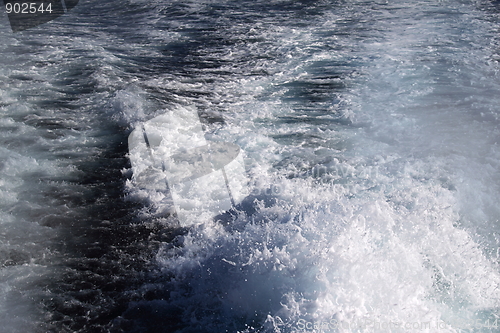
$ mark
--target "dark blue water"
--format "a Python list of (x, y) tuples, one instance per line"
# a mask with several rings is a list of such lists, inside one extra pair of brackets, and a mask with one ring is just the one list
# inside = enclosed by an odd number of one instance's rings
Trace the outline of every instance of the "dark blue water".
[[(492, 1), (197, 1), (81, 1), (72, 11), (49, 23), (13, 34), (4, 15), (0, 27), (0, 304), (1, 332), (499, 332), (500, 284), (499, 255), (500, 139), (500, 5)], [(197, 109), (206, 139), (238, 143), (244, 153), (249, 195), (236, 210), (217, 219), (195, 219), (191, 226), (179, 228), (169, 200), (160, 193), (145, 190), (135, 184), (128, 154), (128, 135), (145, 121), (178, 108)]]

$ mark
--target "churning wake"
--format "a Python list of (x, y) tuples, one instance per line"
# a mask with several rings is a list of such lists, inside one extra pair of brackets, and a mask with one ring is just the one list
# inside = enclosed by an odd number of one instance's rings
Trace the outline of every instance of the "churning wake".
[[(2, 171), (0, 185), (2, 231), (0, 235), (1, 317), (9, 332), (455, 332), (499, 332), (500, 272), (498, 264), (500, 179), (499, 118), (500, 6), (492, 1), (397, 1), (138, 1), (79, 4), (71, 13), (39, 28), (14, 35), (3, 25), (0, 95)], [(230, 211), (216, 216), (201, 215), (180, 226), (169, 192), (139, 186), (130, 163), (126, 137), (147, 121), (172, 111), (197, 111), (206, 140), (236, 143), (244, 155), (247, 196)]]

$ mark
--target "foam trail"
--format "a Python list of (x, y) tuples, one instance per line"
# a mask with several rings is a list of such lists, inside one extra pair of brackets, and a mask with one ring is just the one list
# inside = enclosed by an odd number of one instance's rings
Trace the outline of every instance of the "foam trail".
[[(269, 67), (276, 75), (255, 80), (242, 78), (233, 89), (230, 82), (223, 87), (246, 92), (238, 103), (227, 103), (229, 110), (224, 114), (226, 125), (207, 134), (238, 143), (248, 154), (249, 173), (253, 180), (253, 194), (227, 227), (209, 219), (163, 247), (157, 256), (160, 271), (169, 281), (145, 287), (145, 291), (163, 290), (162, 300), (134, 302), (123, 317), (147, 325), (137, 314), (146, 312), (157, 326), (164, 317), (180, 332), (205, 331), (274, 332), (404, 332), (408, 331), (455, 332), (468, 328), (481, 332), (493, 331), (500, 300), (497, 254), (498, 240), (487, 235), (497, 231), (498, 212), (491, 203), (498, 200), (497, 149), (492, 142), (497, 132), (495, 81), (479, 79), (497, 75), (498, 63), (475, 61), (493, 57), (495, 51), (488, 46), (492, 30), (475, 4), (436, 3), (402, 4), (378, 4), (371, 8), (350, 4), (360, 16), (331, 9), (314, 28), (267, 29), (278, 42), (271, 50), (280, 50), (286, 59)], [(349, 36), (361, 42), (349, 44), (342, 36), (344, 26), (349, 25)], [(473, 211), (469, 200), (480, 203)]]
[[(362, 1), (184, 1), (134, 1), (82, 2), (67, 15), (41, 28), (21, 33), (15, 38), (2, 29), (0, 79), (0, 223), (0, 318), (9, 332), (403, 332), (497, 332), (500, 273), (498, 265), (500, 188), (498, 139), (499, 7), (490, 1)], [(179, 229), (168, 192), (146, 190), (133, 185), (126, 140), (133, 128), (179, 107), (197, 109), (205, 140), (236, 143), (244, 151), (250, 193), (237, 208), (216, 217), (199, 218), (187, 227)]]

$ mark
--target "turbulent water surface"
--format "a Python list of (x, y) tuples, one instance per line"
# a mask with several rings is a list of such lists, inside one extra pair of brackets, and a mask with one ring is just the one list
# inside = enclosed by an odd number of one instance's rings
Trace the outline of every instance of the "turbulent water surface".
[[(81, 2), (69, 13), (51, 22), (13, 34), (3, 13), (0, 31), (0, 332), (487, 332), (500, 332), (500, 221), (500, 3), (486, 0), (302, 1), (90, 0)], [(171, 110), (197, 110), (207, 139), (237, 143), (244, 153), (249, 195), (232, 212), (213, 218), (200, 217), (181, 229), (165, 194), (143, 189), (135, 183), (128, 155), (127, 136), (143, 122)]]

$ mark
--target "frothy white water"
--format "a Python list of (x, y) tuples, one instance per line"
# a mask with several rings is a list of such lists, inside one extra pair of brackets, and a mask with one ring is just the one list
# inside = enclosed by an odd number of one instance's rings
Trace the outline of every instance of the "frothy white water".
[(45, 257), (51, 257), (49, 246), (55, 237), (54, 231), (50, 228), (51, 218), (58, 214), (59, 207), (54, 209), (46, 208), (47, 201), (32, 199), (43, 197), (42, 192), (52, 185), (41, 183), (43, 178), (56, 178), (65, 173), (71, 172), (71, 168), (67, 168), (43, 156), (48, 147), (46, 137), (49, 133), (37, 129), (22, 122), (19, 118), (28, 117), (31, 111), (29, 104), (19, 101), (18, 94), (24, 91), (13, 85), (9, 75), (15, 75), (14, 70), (11, 66), (15, 61), (8, 46), (17, 44), (14, 40), (7, 37), (2, 37), (2, 53), (4, 57), (4, 65), (0, 71), (2, 82), (0, 92), (2, 106), (0, 108), (0, 157), (0, 222), (1, 226), (0, 239), (0, 318), (2, 322), (2, 332), (33, 332), (43, 327), (44, 310), (38, 303), (45, 292), (37, 284), (55, 271), (47, 268), (48, 264)]
[[(97, 330), (179, 332), (459, 332), (462, 327), (477, 332), (495, 332), (499, 310), (498, 223), (499, 178), (498, 123), (498, 14), (484, 2), (346, 2), (342, 3), (281, 1), (232, 2), (228, 1), (133, 1), (122, 7), (109, 3), (88, 2), (87, 13), (63, 27), (55, 39), (39, 32), (2, 39), (1, 98), (1, 160), (0, 306), (3, 329), (10, 332), (42, 331), (46, 322), (59, 321), (58, 329), (88, 331)], [(87, 189), (71, 182), (83, 174), (74, 165), (100, 157), (113, 134), (100, 131), (107, 121), (133, 127), (173, 108), (172, 104), (198, 107), (207, 139), (237, 143), (245, 152), (252, 193), (235, 212), (195, 223), (194, 227), (178, 230), (169, 213), (172, 207), (165, 195), (128, 187), (127, 200), (148, 203), (138, 215), (144, 225), (163, 222), (165, 229), (141, 238), (154, 244), (155, 233), (166, 233), (148, 282), (137, 289), (115, 273), (129, 270), (142, 256), (128, 253), (125, 240), (111, 244), (115, 252), (106, 257), (98, 253), (109, 239), (96, 237), (88, 258), (74, 257), (74, 267), (58, 266), (65, 253), (57, 225), (71, 226), (84, 204)], [(74, 274), (73, 285), (59, 286), (46, 282), (63, 272)], [(134, 300), (119, 318), (109, 312), (118, 298)], [(117, 222), (110, 213), (109, 220), (93, 224), (96, 235)], [(98, 202), (92, 208), (97, 211), (111, 208)], [(56, 304), (56, 310), (46, 309), (46, 304)]]
[[(162, 274), (171, 278), (164, 288), (170, 291), (168, 301), (155, 301), (154, 307), (159, 314), (176, 313), (175, 318), (181, 321), (179, 331), (344, 332), (455, 332), (469, 328), (476, 332), (497, 331), (500, 301), (498, 255), (498, 156), (498, 63), (493, 60), (496, 50), (490, 47), (494, 31), (482, 12), (472, 3), (421, 3), (379, 4), (370, 9), (350, 5), (361, 13), (346, 17), (347, 11), (329, 15), (313, 28), (272, 30), (288, 61), (274, 65), (275, 76), (259, 80), (241, 79), (237, 89), (228, 84), (223, 87), (245, 92), (240, 102), (232, 103), (225, 114), (226, 126), (209, 133), (240, 144), (248, 156), (249, 173), (253, 179), (253, 208), (244, 205), (228, 226), (208, 220), (165, 246), (157, 255)], [(330, 94), (330, 106), (321, 99), (321, 70), (332, 90), (335, 81), (328, 65), (337, 63), (347, 87)], [(346, 43), (338, 32), (350, 18), (351, 50), (335, 50), (333, 45)], [(308, 89), (312, 85), (310, 94), (297, 101), (290, 97)], [(147, 302), (136, 302), (130, 308), (154, 306)], [(353, 62), (359, 63), (354, 72), (344, 69)]]

